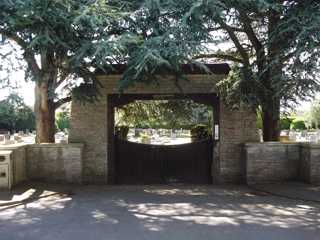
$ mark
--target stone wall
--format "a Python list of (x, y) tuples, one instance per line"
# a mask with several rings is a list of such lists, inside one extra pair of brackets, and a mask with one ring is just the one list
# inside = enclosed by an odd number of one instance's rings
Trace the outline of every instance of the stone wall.
[[(101, 90), (102, 95), (100, 101), (93, 104), (87, 104), (83, 105), (75, 101), (72, 102), (71, 118), (71, 125), (69, 138), (69, 142), (75, 143), (79, 142), (84, 143), (83, 168), (83, 178), (85, 182), (96, 183), (107, 183), (108, 176), (107, 141), (107, 95), (117, 93), (118, 80), (122, 77), (119, 75), (110, 75), (108, 76), (99, 76), (99, 79), (103, 86)], [(220, 142), (215, 145), (214, 154), (215, 154), (212, 169), (213, 180), (215, 183), (226, 182), (239, 182), (244, 179), (243, 170), (243, 165), (241, 159), (241, 145), (248, 141), (259, 141), (258, 132), (256, 126), (256, 117), (254, 113), (247, 110), (229, 111), (221, 102), (220, 107)], [(159, 80), (159, 84), (150, 84), (148, 85), (138, 84), (126, 90), (123, 94), (151, 94), (208, 93), (215, 93), (215, 83), (226, 76), (224, 75), (188, 75), (188, 81), (182, 81), (178, 83), (180, 87), (176, 85), (172, 78), (164, 78)]]
[(301, 158), (300, 177), (303, 181), (313, 184), (320, 184), (320, 145), (318, 144), (301, 144)]
[(300, 144), (269, 143), (256, 143), (254, 144), (245, 144), (244, 148), (245, 152), (246, 180), (248, 184), (262, 183), (273, 182), (278, 182), (298, 179), (299, 172), (298, 172), (300, 161)]
[(28, 145), (26, 148), (26, 168), (27, 176), (29, 180), (40, 180), (48, 182), (57, 182), (78, 183), (82, 183), (82, 154), (83, 144), (35, 144), (33, 145)]
[(12, 151), (12, 165), (13, 163), (12, 170), (13, 170), (12, 183), (14, 185), (16, 185), (26, 180), (27, 180), (26, 163), (26, 149), (27, 145), (23, 144), (17, 144), (15, 145), (4, 145), (0, 146), (0, 150), (8, 150)]
[(244, 160), (245, 164), (246, 180), (248, 184), (256, 184), (287, 181), (294, 180), (299, 181), (301, 180), (309, 183), (318, 184), (320, 183), (320, 145), (305, 143), (306, 144), (298, 143), (249, 143), (244, 145)]
[(227, 109), (222, 103), (220, 109), (220, 146), (219, 150), (220, 158), (220, 164), (219, 168), (220, 172), (218, 182), (222, 182), (239, 183), (245, 181), (244, 168), (244, 164), (242, 160), (242, 147), (243, 143), (248, 142), (257, 142), (259, 138), (257, 129), (256, 124), (256, 115), (252, 113), (248, 110), (240, 110), (236, 111)]

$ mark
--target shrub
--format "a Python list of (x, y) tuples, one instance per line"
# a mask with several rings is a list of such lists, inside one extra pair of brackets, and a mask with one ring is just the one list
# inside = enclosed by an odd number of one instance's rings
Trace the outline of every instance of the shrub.
[(56, 115), (56, 126), (57, 130), (62, 131), (66, 130), (64, 129), (69, 129), (70, 127), (70, 113), (67, 111), (61, 111), (63, 112), (58, 112)]
[(192, 140), (198, 140), (207, 139), (211, 137), (211, 132), (208, 126), (206, 125), (199, 124), (192, 127), (191, 132), (191, 136)]
[(118, 126), (116, 127), (116, 131), (115, 133), (117, 138), (122, 139), (127, 139), (127, 136), (129, 131), (129, 127), (127, 126)]
[(305, 124), (304, 120), (298, 119), (294, 119), (296, 120), (293, 120), (291, 124), (290, 129), (297, 130), (306, 130), (307, 128)]
[(283, 117), (285, 118), (281, 118), (280, 121), (280, 129), (283, 130), (290, 130), (290, 127), (293, 121), (293, 118)]

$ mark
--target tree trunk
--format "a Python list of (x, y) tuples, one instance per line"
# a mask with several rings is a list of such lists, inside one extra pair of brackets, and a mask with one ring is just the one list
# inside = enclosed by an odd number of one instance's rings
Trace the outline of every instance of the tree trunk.
[(55, 136), (55, 108), (53, 100), (49, 98), (48, 87), (47, 83), (41, 83), (41, 82), (36, 84), (35, 91), (35, 102), (34, 109), (36, 117), (36, 143), (54, 143), (55, 141), (54, 134)]
[(262, 111), (263, 129), (263, 139), (265, 142), (270, 141), (279, 141), (280, 139), (280, 100), (272, 100), (273, 103), (269, 102), (271, 104), (267, 104), (267, 105), (262, 107)]

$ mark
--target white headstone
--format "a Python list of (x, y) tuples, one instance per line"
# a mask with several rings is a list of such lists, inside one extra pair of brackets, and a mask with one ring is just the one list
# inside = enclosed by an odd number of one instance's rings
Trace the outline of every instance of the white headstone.
[(290, 131), (289, 134), (289, 141), (296, 142), (297, 138), (297, 135), (295, 131)]

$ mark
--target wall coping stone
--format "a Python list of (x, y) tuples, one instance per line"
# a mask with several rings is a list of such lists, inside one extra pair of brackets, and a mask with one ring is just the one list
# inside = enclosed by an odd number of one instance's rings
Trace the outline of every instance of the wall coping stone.
[(70, 143), (66, 144), (56, 143), (44, 143), (40, 144), (32, 144), (28, 145), (28, 147), (37, 148), (83, 148), (84, 146), (84, 144), (82, 143)]
[(247, 147), (265, 146), (301, 146), (301, 142), (284, 142), (286, 143), (282, 142), (251, 142), (253, 143), (248, 142), (250, 143), (245, 143), (244, 146)]
[(305, 148), (320, 149), (320, 144), (316, 143), (312, 143), (298, 142), (286, 142), (288, 143), (280, 142), (260, 142), (258, 143), (245, 143), (244, 146), (247, 147), (267, 146), (299, 146)]
[(316, 143), (304, 143), (300, 144), (301, 146), (301, 147), (305, 148), (320, 149), (320, 144)]
[(26, 147), (30, 145), (31, 144), (23, 143), (18, 143), (16, 144), (4, 145), (0, 145), (0, 150), (13, 150), (17, 149), (21, 147)]

